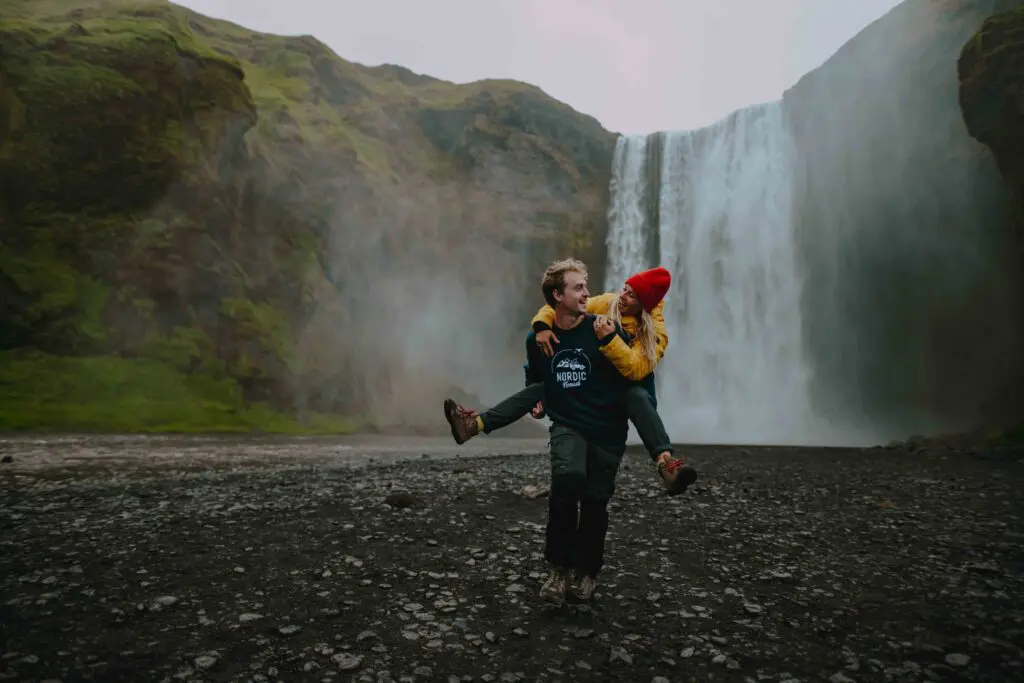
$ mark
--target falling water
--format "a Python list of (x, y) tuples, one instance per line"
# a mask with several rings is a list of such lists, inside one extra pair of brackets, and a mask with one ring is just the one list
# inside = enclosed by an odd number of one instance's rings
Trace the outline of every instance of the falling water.
[[(661, 262), (674, 274), (664, 310), (671, 344), (659, 368), (659, 409), (674, 440), (693, 442), (772, 443), (822, 442), (823, 438), (812, 416), (808, 396), (808, 372), (801, 339), (800, 283), (793, 234), (792, 143), (784, 126), (779, 102), (741, 110), (712, 126), (695, 131), (662, 135), (658, 232)], [(638, 267), (635, 245), (644, 240), (645, 226), (630, 213), (628, 222), (612, 211), (609, 260), (619, 285), (625, 272)], [(620, 176), (612, 198), (614, 206), (636, 202), (635, 182)], [(616, 172), (642, 165), (630, 158)], [(619, 245), (630, 245), (628, 252), (619, 252)]]
[(648, 251), (645, 204), (647, 184), (646, 163), (648, 140), (647, 136), (619, 136), (616, 145), (610, 189), (609, 230), (606, 242), (610, 256), (606, 273), (606, 292), (620, 287), (628, 275), (644, 268)]

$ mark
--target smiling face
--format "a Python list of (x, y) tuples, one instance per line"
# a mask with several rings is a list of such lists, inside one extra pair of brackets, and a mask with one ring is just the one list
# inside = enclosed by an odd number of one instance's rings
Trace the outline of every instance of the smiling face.
[(578, 316), (586, 312), (586, 306), (589, 295), (587, 288), (588, 271), (584, 263), (576, 259), (565, 259), (551, 263), (545, 271), (541, 281), (542, 292), (546, 303), (553, 308), (560, 309), (562, 313)]
[(636, 316), (640, 314), (641, 310), (641, 305), (632, 286), (625, 284), (619, 294), (618, 301), (620, 314)]
[(560, 309), (564, 312), (578, 316), (586, 313), (586, 306), (589, 296), (589, 292), (587, 288), (587, 274), (575, 270), (571, 270), (564, 273), (564, 288), (554, 290), (553, 295)]

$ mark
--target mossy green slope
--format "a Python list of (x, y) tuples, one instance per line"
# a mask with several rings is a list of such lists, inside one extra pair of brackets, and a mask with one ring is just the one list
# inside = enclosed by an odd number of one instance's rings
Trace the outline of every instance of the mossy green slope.
[[(353, 340), (353, 324), (375, 314), (361, 288), (382, 262), (401, 272), (456, 267), (468, 254), (528, 272), (569, 248), (592, 261), (602, 262), (604, 207), (614, 138), (596, 123), (525, 84), (497, 80), (456, 86), (394, 66), (369, 68), (346, 62), (313, 38), (264, 35), (163, 2), (116, 0), (0, 0), (0, 368), (2, 408), (19, 403), (5, 427), (126, 429), (251, 427), (257, 419), (241, 414), (262, 402), (289, 415), (314, 411), (376, 417), (367, 406), (366, 387), (372, 383), (364, 348)], [(159, 397), (170, 416), (183, 395), (216, 402), (214, 422), (187, 411), (155, 422), (116, 397)], [(526, 315), (533, 304), (532, 278), (509, 282), (512, 315)], [(99, 369), (119, 378), (116, 391), (96, 391), (96, 411), (80, 410)], [(97, 416), (116, 403), (119, 422)], [(30, 400), (37, 388), (48, 402)]]

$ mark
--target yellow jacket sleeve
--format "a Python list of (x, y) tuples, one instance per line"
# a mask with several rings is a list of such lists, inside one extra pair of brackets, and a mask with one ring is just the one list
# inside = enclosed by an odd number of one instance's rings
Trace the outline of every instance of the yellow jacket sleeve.
[[(554, 321), (554, 309), (550, 306), (546, 304), (541, 307), (530, 323), (531, 329), (538, 331), (541, 329), (551, 329)], [(542, 325), (538, 328), (538, 324)]]
[[(588, 313), (596, 315), (602, 315), (607, 313), (610, 308), (612, 302), (617, 295), (614, 292), (602, 294), (588, 299), (587, 308)], [(531, 321), (530, 326), (534, 331), (538, 331), (538, 323), (542, 324), (540, 329), (548, 329), (552, 328), (554, 321), (554, 309), (545, 303), (538, 311)]]
[(634, 340), (632, 345), (628, 344), (617, 336), (601, 348), (602, 353), (616, 368), (625, 378), (632, 380), (641, 380), (654, 371), (656, 366), (663, 356), (668, 344), (668, 337), (664, 322), (663, 311), (663, 304), (659, 303), (652, 313), (652, 318), (655, 324), (656, 346), (655, 360), (652, 362), (646, 357), (638, 340)]
[(614, 292), (610, 292), (588, 298), (587, 309), (588, 313), (595, 315), (604, 315), (608, 313), (612, 303), (618, 295)]
[(600, 347), (603, 354), (616, 368), (626, 378), (634, 381), (643, 379), (653, 371), (654, 365), (645, 356), (638, 342), (632, 346), (628, 345), (621, 337), (615, 336), (610, 342)]

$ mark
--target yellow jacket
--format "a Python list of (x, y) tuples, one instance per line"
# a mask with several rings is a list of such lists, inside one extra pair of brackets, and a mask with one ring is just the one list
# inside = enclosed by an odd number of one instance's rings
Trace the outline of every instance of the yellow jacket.
[[(643, 352), (640, 340), (636, 338), (637, 322), (636, 317), (623, 315), (621, 321), (623, 330), (633, 338), (632, 344), (628, 345), (619, 337), (613, 338), (611, 342), (601, 347), (602, 352), (624, 377), (633, 380), (640, 380), (652, 373), (657, 363), (661, 360), (668, 345), (668, 338), (663, 315), (663, 301), (651, 313), (654, 322), (656, 338), (656, 355), (653, 363), (648, 360)], [(606, 315), (618, 295), (615, 291), (588, 298), (587, 312), (596, 315)], [(550, 329), (554, 322), (554, 309), (545, 303), (531, 321), (531, 326), (535, 331), (539, 322), (545, 329)]]

